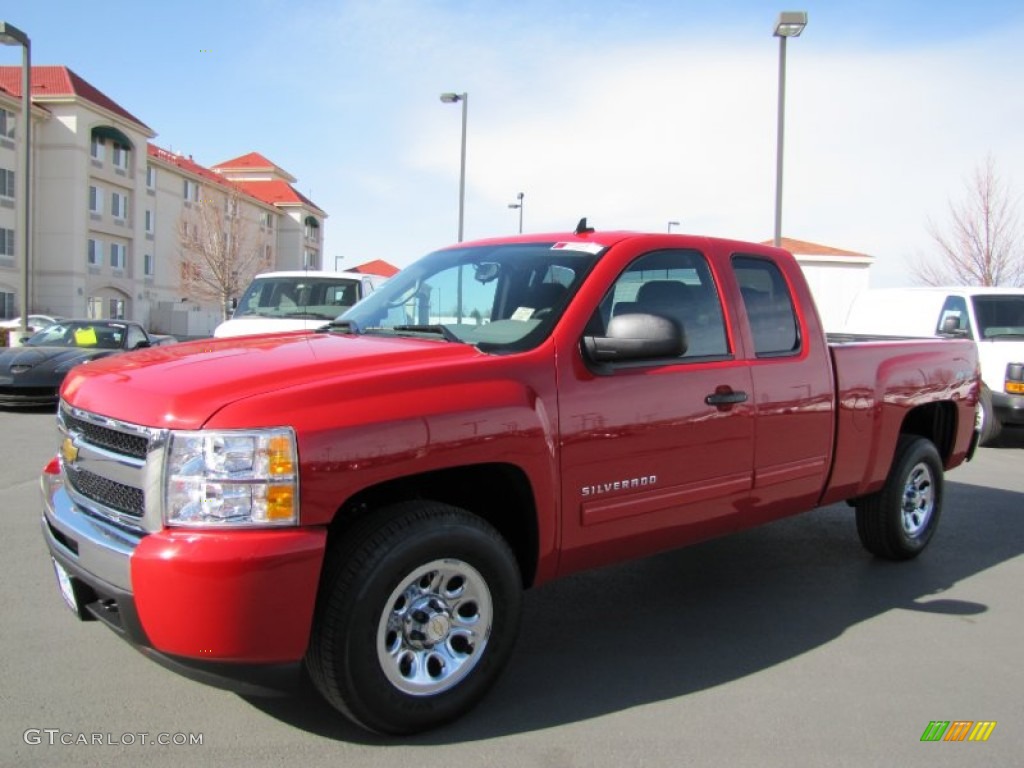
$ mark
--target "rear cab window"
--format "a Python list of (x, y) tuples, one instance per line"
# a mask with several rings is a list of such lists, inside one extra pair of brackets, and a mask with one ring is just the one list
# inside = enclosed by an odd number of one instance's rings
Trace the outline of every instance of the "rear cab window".
[(733, 255), (732, 265), (741, 294), (754, 344), (756, 358), (766, 358), (800, 354), (802, 346), (802, 339), (792, 296), (787, 282), (777, 264), (767, 258), (745, 255)]

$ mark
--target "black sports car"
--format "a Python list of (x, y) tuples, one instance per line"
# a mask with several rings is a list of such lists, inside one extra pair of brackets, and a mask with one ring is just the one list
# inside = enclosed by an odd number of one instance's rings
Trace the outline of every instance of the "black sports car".
[(73, 366), (111, 355), (152, 346), (155, 342), (138, 323), (116, 320), (106, 321), (70, 320), (57, 323), (36, 333), (26, 340), (23, 346), (0, 349), (0, 406), (36, 406), (56, 403), (60, 387), (66, 374)]

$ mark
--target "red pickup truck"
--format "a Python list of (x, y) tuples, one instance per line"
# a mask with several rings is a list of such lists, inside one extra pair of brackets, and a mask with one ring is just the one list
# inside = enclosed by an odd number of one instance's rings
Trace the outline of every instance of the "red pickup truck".
[(913, 558), (926, 547), (940, 518), (944, 472), (971, 457), (979, 383), (975, 347), (962, 340), (826, 341), (802, 271), (788, 252), (770, 247), (705, 237), (592, 231), (582, 221), (576, 232), (479, 241), (440, 250), (416, 262), (330, 325), (315, 331), (190, 343), (141, 351), (73, 369), (62, 388), (59, 453), (43, 472), (43, 529), (63, 596), (81, 619), (99, 618), (146, 654), (183, 674), (248, 692), (282, 688), (305, 672), (332, 706), (374, 732), (405, 733), (436, 726), (465, 712), (486, 692), (511, 654), (524, 590), (567, 574), (708, 539), (845, 499), (855, 508), (856, 530), (867, 551), (887, 559)]

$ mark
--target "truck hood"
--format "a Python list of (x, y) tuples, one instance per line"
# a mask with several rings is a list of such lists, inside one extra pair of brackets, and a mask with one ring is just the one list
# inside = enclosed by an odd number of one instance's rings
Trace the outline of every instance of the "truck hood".
[(331, 322), (331, 318), (293, 318), (283, 317), (277, 318), (250, 316), (232, 319), (220, 324), (214, 331), (214, 338), (226, 338), (247, 335), (274, 334), (300, 330), (314, 330)]
[(198, 429), (225, 405), (260, 394), (331, 380), (351, 380), (384, 372), (410, 372), (454, 359), (462, 359), (482, 354), (469, 345), (429, 340), (301, 332), (268, 336), (191, 342), (142, 350), (74, 368), (66, 379), (60, 394), (70, 405), (134, 424), (159, 428)]

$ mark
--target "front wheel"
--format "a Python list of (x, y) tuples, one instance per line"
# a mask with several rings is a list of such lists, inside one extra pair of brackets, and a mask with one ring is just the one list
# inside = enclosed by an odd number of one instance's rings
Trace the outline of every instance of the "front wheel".
[(941, 512), (943, 489), (943, 466), (937, 450), (931, 440), (913, 435), (902, 435), (899, 440), (891, 469), (882, 490), (859, 500), (856, 505), (857, 530), (862, 544), (872, 554), (889, 560), (905, 560), (915, 557), (922, 552), (935, 532)]
[(981, 389), (978, 406), (979, 445), (984, 446), (990, 445), (998, 439), (1002, 430), (1002, 425), (994, 414), (991, 391), (984, 384)]
[(460, 509), (437, 503), (411, 502), (393, 506), (368, 518), (333, 548), (326, 566), (307, 661), (311, 678), (323, 696), (342, 713), (369, 730), (395, 734), (415, 733), (447, 722), (466, 712), (484, 695), (508, 660), (517, 633), (522, 599), (522, 584), (515, 556), (499, 533), (484, 521)]

